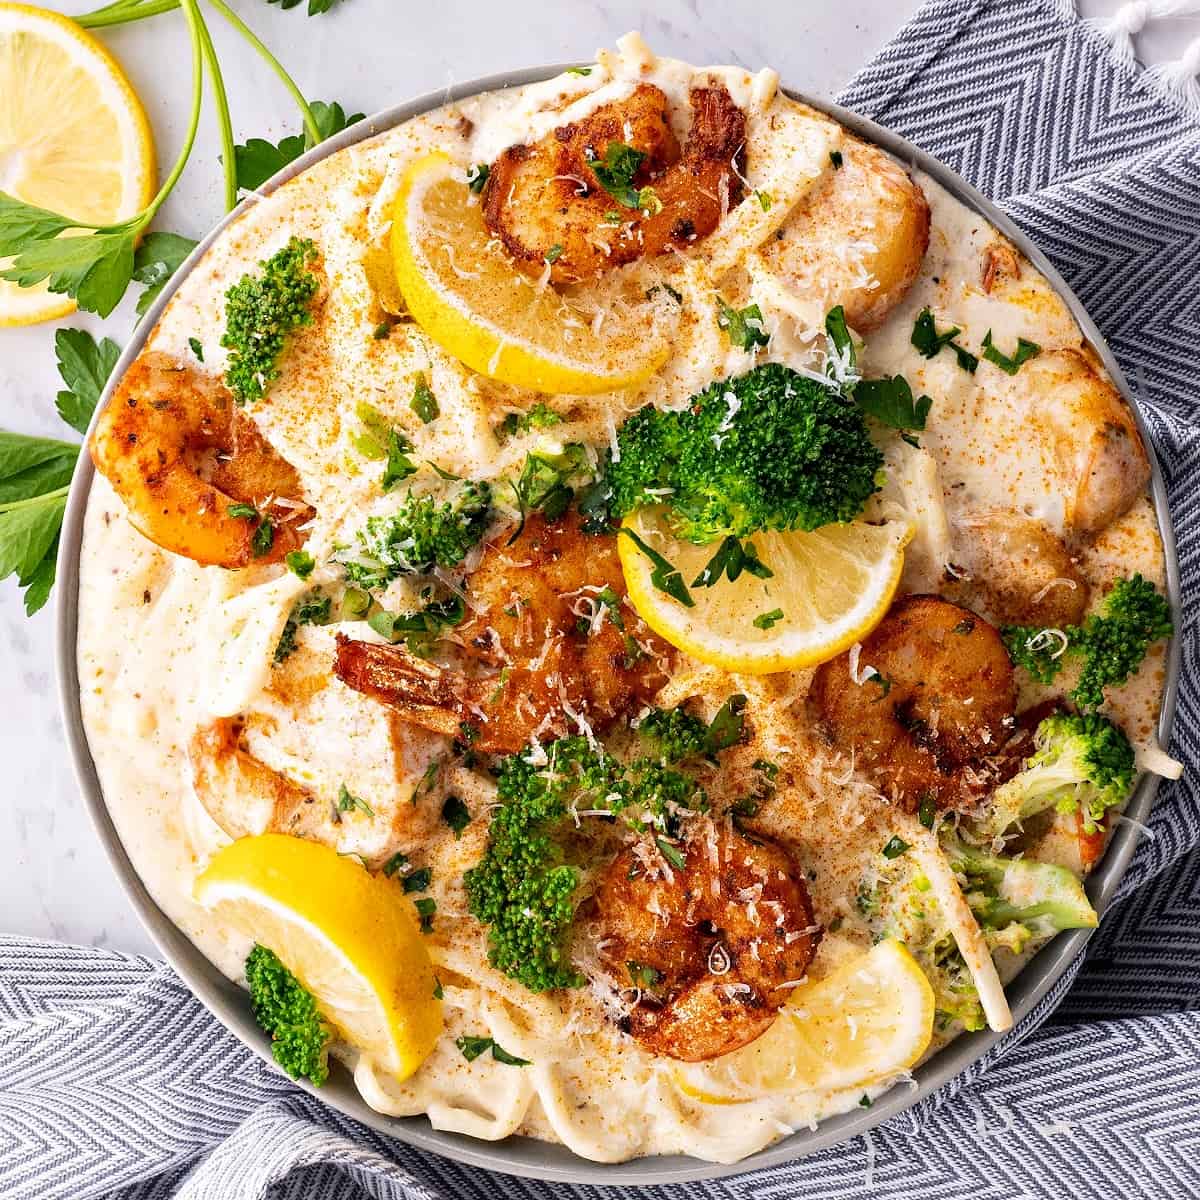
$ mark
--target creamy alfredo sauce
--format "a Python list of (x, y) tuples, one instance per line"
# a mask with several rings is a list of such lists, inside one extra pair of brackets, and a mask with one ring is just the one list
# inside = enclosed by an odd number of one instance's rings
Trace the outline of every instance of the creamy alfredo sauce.
[[(517, 1132), (563, 1142), (584, 1157), (607, 1161), (672, 1151), (733, 1162), (796, 1128), (858, 1104), (862, 1091), (777, 1095), (731, 1108), (690, 1101), (673, 1083), (672, 1067), (618, 1032), (589, 989), (537, 997), (488, 967), (482, 929), (468, 916), (460, 875), (482, 853), (493, 783), (457, 767), (435, 795), (413, 795), (426, 767), (445, 749), (442, 739), (396, 722), (379, 706), (329, 678), (335, 626), (301, 628), (296, 652), (278, 668), (271, 655), (294, 600), (311, 587), (339, 582), (338, 567), (321, 565), (306, 584), (281, 568), (207, 569), (160, 551), (135, 531), (107, 482), (93, 484), (82, 551), (78, 655), (84, 719), (107, 803), (134, 864), (162, 910), (231, 978), (240, 979), (247, 941), (219, 926), (191, 900), (193, 880), (225, 836), (193, 795), (187, 745), (198, 724), (242, 713), (251, 751), (267, 765), (332, 798), (341, 783), (374, 802), (375, 820), (354, 813), (327, 831), (330, 844), (373, 861), (396, 848), (432, 868), (438, 911), (430, 947), (445, 988), (447, 1031), (416, 1076), (398, 1085), (344, 1049), (366, 1101), (385, 1114), (428, 1113), (433, 1126), (491, 1139)], [(689, 262), (671, 258), (652, 267), (686, 297), (674, 357), (638, 394), (549, 399), (565, 419), (554, 439), (606, 447), (626, 413), (646, 401), (677, 405), (716, 378), (748, 370), (753, 356), (730, 346), (712, 318), (713, 278), (740, 304), (759, 299), (772, 340), (768, 357), (811, 369), (821, 367), (820, 313), (761, 294), (741, 266), (823, 173), (846, 136), (836, 124), (779, 96), (774, 73), (697, 68), (657, 57), (632, 35), (584, 76), (574, 75), (452, 104), (329, 157), (254, 206), (217, 241), (172, 300), (147, 346), (190, 362), (189, 338), (203, 343), (205, 370), (223, 373), (223, 295), (230, 285), (294, 236), (313, 238), (323, 254), (328, 286), (314, 325), (295, 338), (268, 397), (247, 410), (279, 452), (296, 467), (317, 514), (308, 545), (317, 561), (395, 499), (378, 495), (374, 470), (351, 451), (356, 405), (365, 398), (414, 439), (417, 455), (464, 476), (491, 480), (514, 473), (538, 435), (498, 442), (493, 430), (507, 411), (524, 411), (535, 399), (468, 372), (407, 323), (382, 341), (371, 334), (395, 303), (385, 255), (390, 207), (404, 169), (417, 155), (441, 147), (465, 167), (627, 94), (638, 80), (656, 83), (684, 113), (690, 84), (718, 78), (748, 115), (746, 165), (749, 186), (775, 198), (769, 214), (747, 197)], [(901, 373), (935, 401), (920, 453), (886, 435), (890, 479), (880, 503), (900, 502), (920, 519), (904, 589), (935, 587), (941, 558), (971, 535), (967, 513), (991, 507), (1023, 509), (1056, 528), (1064, 521), (1049, 457), (1024, 427), (1022, 380), (986, 366), (969, 376), (948, 353), (924, 360), (908, 342), (915, 316), (927, 304), (963, 328), (962, 343), (976, 347), (988, 328), (1001, 348), (1026, 335), (1046, 349), (1080, 345), (1080, 331), (1050, 287), (1025, 263), (1019, 288), (989, 296), (979, 285), (979, 255), (996, 233), (928, 178), (918, 177), (932, 208), (931, 245), (917, 284), (861, 351), (866, 374)], [(788, 846), (806, 870), (818, 919), (829, 928), (809, 976), (818, 978), (868, 941), (852, 903), (864, 862), (888, 836), (887, 811), (871, 787), (806, 725), (802, 710), (811, 672), (763, 679), (730, 676), (684, 660), (659, 702), (667, 706), (697, 696), (710, 716), (732, 691), (747, 693), (754, 751), (781, 764), (781, 787), (760, 816), (761, 828)], [(1095, 590), (1136, 569), (1162, 586), (1162, 549), (1148, 497), (1083, 550), (1080, 568)], [(1160, 649), (1108, 706), (1136, 741), (1151, 741), (1163, 686)], [(486, 1033), (535, 1065), (519, 1071), (483, 1057), (467, 1064), (452, 1043), (461, 1033)], [(424, 371), (440, 403), (441, 419), (422, 426), (408, 408), (416, 372)], [(457, 842), (439, 817), (440, 797), (452, 788), (476, 818)], [(414, 598), (402, 580), (382, 599), (395, 612)], [(1070, 854), (1050, 838), (1041, 857)], [(360, 622), (353, 636), (374, 637)]]

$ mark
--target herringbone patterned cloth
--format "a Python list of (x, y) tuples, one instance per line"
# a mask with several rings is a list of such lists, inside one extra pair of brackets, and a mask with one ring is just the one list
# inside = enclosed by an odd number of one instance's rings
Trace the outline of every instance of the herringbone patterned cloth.
[[(849, 89), (844, 102), (921, 144), (996, 199), (1055, 261), (1095, 317), (1135, 386), (1161, 458), (1177, 525), (1184, 579), (1184, 675), (1174, 754), (1195, 767), (1198, 699), (1194, 619), (1200, 570), (1193, 474), (1200, 462), (1200, 428), (1195, 391), (1200, 375), (1200, 115), (1164, 90), (1076, 18), (1067, 0), (933, 0)], [(1068, 979), (988, 1059), (924, 1104), (863, 1138), (785, 1167), (706, 1184), (653, 1189), (659, 1200), (878, 1196), (913, 1200), (1200, 1196), (1200, 915), (1200, 808), (1193, 779), (1163, 789), (1119, 902)], [(344, 1118), (288, 1084), (213, 1021), (165, 966), (138, 957), (0, 938), (0, 1195), (10, 1200), (107, 1197), (248, 1200), (259, 1197), (536, 1198), (617, 1190), (568, 1188), (501, 1178), (410, 1150)]]

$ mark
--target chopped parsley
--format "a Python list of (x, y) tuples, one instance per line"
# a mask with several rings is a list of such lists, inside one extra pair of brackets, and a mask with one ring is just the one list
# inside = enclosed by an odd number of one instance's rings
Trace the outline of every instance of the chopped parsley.
[(337, 804), (337, 811), (341, 813), (361, 811), (372, 818), (375, 814), (370, 805), (362, 798), (351, 793), (343, 782), (339, 789)]
[(188, 345), (195, 357), (200, 363), (204, 363), (204, 351), (202, 343), (195, 337), (188, 337)]
[(1011, 376), (1016, 374), (1020, 367), (1027, 361), (1037, 356), (1041, 351), (1040, 345), (1019, 336), (1015, 353), (1010, 357), (997, 350), (992, 341), (992, 332), (989, 328), (982, 342), (984, 358)]
[(692, 583), (691, 587), (712, 587), (726, 576), (731, 583), (736, 581), (744, 571), (758, 578), (765, 579), (773, 577), (773, 571), (759, 559), (755, 546), (749, 540), (744, 544), (737, 537), (729, 536), (724, 538), (716, 552)]
[(726, 332), (731, 345), (749, 351), (759, 346), (767, 346), (769, 337), (763, 327), (763, 316), (758, 303), (753, 303), (741, 309), (734, 309), (718, 296), (717, 301), (718, 310), (717, 325)]
[(671, 867), (677, 870), (683, 870), (686, 866), (686, 859), (678, 847), (660, 836), (655, 838), (655, 843), (663, 857)]
[(651, 966), (631, 960), (626, 963), (629, 974), (634, 986), (642, 990), (652, 989), (662, 978), (661, 972)]
[(419, 611), (403, 614), (395, 614), (380, 609), (368, 616), (368, 623), (373, 630), (393, 644), (403, 641), (408, 651), (417, 657), (426, 659), (430, 657), (445, 628), (460, 625), (466, 616), (465, 602), (457, 595), (444, 601), (432, 602)]
[(402, 882), (404, 894), (410, 894), (427, 890), (431, 884), (432, 876), (432, 868), (426, 866), (407, 873), (403, 878)]
[(753, 622), (754, 626), (762, 630), (770, 630), (775, 624), (784, 619), (784, 614), (782, 609), (777, 608), (769, 612), (765, 612), (754, 618)]
[(768, 212), (772, 206), (773, 200), (770, 194), (761, 190), (755, 190), (754, 195), (760, 205), (763, 212)]
[(441, 814), (443, 820), (453, 831), (457, 840), (461, 837), (462, 833), (471, 821), (471, 815), (464, 801), (456, 795), (448, 795), (444, 801)]
[(285, 557), (286, 566), (298, 577), (302, 580), (308, 579), (315, 567), (315, 561), (311, 554), (302, 550), (290, 551)]
[(429, 424), (440, 415), (440, 409), (436, 397), (430, 387), (423, 372), (419, 372), (416, 378), (413, 397), (410, 403), (411, 409), (423, 423)]
[(380, 483), (382, 491), (388, 492), (417, 471), (417, 466), (409, 456), (413, 448), (412, 443), (402, 431), (391, 426), (383, 414), (366, 402), (360, 402), (356, 409), (356, 414), (363, 427), (351, 442), (360, 455), (372, 461), (385, 461), (385, 468)]
[(959, 367), (970, 373), (974, 373), (978, 365), (978, 358), (958, 344), (955, 339), (962, 331), (960, 327), (954, 326), (939, 333), (936, 327), (936, 323), (931, 309), (926, 306), (916, 318), (910, 340), (912, 345), (925, 357), (931, 359), (948, 346), (955, 352)]
[(709, 726), (704, 741), (704, 750), (710, 754), (715, 754), (736, 744), (742, 740), (744, 732), (744, 710), (748, 699), (744, 694), (737, 693), (729, 697), (715, 716)]
[(607, 146), (603, 158), (598, 158), (589, 150), (588, 164), (600, 185), (619, 204), (626, 208), (638, 210), (642, 207), (641, 190), (633, 186), (633, 180), (646, 158), (646, 154), (622, 142), (610, 141)]
[(921, 797), (919, 804), (918, 817), (920, 824), (926, 828), (932, 829), (934, 825), (936, 816), (936, 802), (934, 796), (929, 793), (924, 793)]
[(235, 503), (227, 506), (227, 514), (232, 517), (237, 519), (258, 520), (259, 513), (256, 507), (245, 503)]
[(589, 76), (593, 69), (591, 66), (575, 66), (567, 68), (566, 73), (581, 76)]
[(629, 537), (637, 547), (650, 561), (654, 568), (651, 574), (651, 582), (655, 589), (671, 597), (686, 607), (694, 607), (695, 603), (678, 569), (667, 559), (644, 541), (641, 537), (628, 527), (622, 527), (618, 532)]
[(505, 438), (527, 433), (533, 430), (545, 429), (562, 423), (563, 417), (540, 400), (524, 413), (508, 413), (497, 429), (497, 433)]
[(422, 897), (414, 902), (419, 918), (419, 928), (422, 933), (432, 932), (433, 926), (433, 918), (437, 908), (436, 900), (429, 897)]
[(395, 852), (383, 865), (381, 869), (385, 877), (391, 878), (400, 870), (408, 864), (408, 856), (402, 852)]
[(498, 1045), (491, 1037), (465, 1035), (456, 1039), (455, 1044), (467, 1061), (471, 1062), (490, 1050), (493, 1058), (501, 1064), (520, 1067), (531, 1065), (530, 1060), (525, 1060), (511, 1054)]
[(859, 380), (853, 390), (854, 401), (862, 412), (888, 426), (902, 430), (924, 430), (928, 414), (932, 405), (932, 399), (925, 394), (914, 400), (911, 388), (904, 376), (898, 376)]
[(374, 340), (385, 340), (389, 337), (391, 329), (391, 322), (386, 320), (376, 326), (373, 332), (372, 336)]
[(274, 545), (275, 531), (274, 521), (268, 516), (264, 515), (258, 523), (251, 540), (251, 548), (254, 557), (259, 558), (269, 554)]
[(477, 195), (481, 193), (486, 185), (490, 174), (490, 167), (487, 163), (473, 164), (467, 171), (466, 181), (470, 192)]
[(553, 265), (563, 253), (564, 249), (563, 245), (559, 243), (555, 243), (546, 252), (544, 256), (544, 262), (548, 265)]
[(282, 662), (296, 649), (296, 638), (299, 627), (306, 624), (319, 625), (327, 624), (331, 618), (332, 602), (330, 597), (317, 594), (311, 594), (297, 602), (287, 620), (275, 649), (273, 658), (276, 665)]
[(893, 835), (882, 849), (883, 856), (887, 859), (892, 860), (903, 854), (910, 848), (909, 844), (904, 841), (897, 835)]
[(831, 163), (834, 169), (840, 169), (843, 164), (843, 156), (841, 150), (835, 150), (830, 152), (829, 157)]

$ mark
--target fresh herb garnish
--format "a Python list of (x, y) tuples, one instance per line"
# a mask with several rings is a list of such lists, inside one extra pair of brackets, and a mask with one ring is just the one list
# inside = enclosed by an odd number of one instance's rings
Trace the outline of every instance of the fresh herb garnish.
[(67, 388), (57, 393), (56, 408), (61, 418), (79, 433), (86, 434), (90, 420), (105, 385), (119, 357), (120, 348), (108, 337), (98, 343), (84, 329), (64, 328), (55, 332), (55, 348), (58, 371)]
[(508, 413), (497, 429), (497, 433), (505, 438), (555, 426), (562, 422), (563, 417), (547, 406), (545, 402), (539, 401), (524, 413)]
[(843, 156), (841, 150), (834, 150), (829, 153), (830, 162), (835, 169), (840, 169), (843, 164)]
[(571, 442), (559, 452), (533, 451), (527, 454), (520, 476), (511, 485), (520, 515), (518, 525), (508, 541), (511, 546), (519, 537), (531, 512), (540, 511), (548, 521), (554, 522), (565, 513), (575, 495), (576, 488), (591, 480), (591, 472), (588, 457), (584, 445)]
[(677, 870), (683, 870), (686, 866), (686, 859), (682, 852), (673, 844), (662, 837), (655, 837), (655, 843), (663, 857), (671, 867)]
[[(156, 231), (148, 234), (137, 248), (134, 257), (133, 281), (146, 285), (136, 304), (136, 311), (139, 316), (144, 316), (170, 279), (194, 249), (198, 243), (192, 239), (169, 232)], [(203, 356), (201, 351), (196, 357), (203, 363)]]
[(734, 309), (718, 296), (717, 301), (718, 310), (717, 321), (718, 327), (725, 331), (731, 345), (749, 351), (756, 347), (769, 345), (769, 338), (763, 326), (763, 316), (758, 303), (752, 303), (741, 309)]
[(490, 1050), (493, 1058), (504, 1065), (519, 1066), (531, 1065), (531, 1061), (519, 1058), (504, 1050), (490, 1037), (464, 1035), (456, 1039), (455, 1044), (467, 1061), (471, 1062)]
[(302, 580), (307, 580), (316, 566), (315, 559), (306, 551), (298, 550), (289, 552), (285, 557), (285, 562), (288, 568)]
[(461, 597), (454, 596), (447, 600), (428, 604), (424, 609), (412, 613), (394, 614), (381, 609), (371, 614), (367, 622), (373, 630), (392, 643), (403, 641), (410, 653), (421, 658), (430, 658), (445, 628), (458, 626), (464, 620), (466, 611), (465, 603)]
[(360, 454), (371, 460), (386, 460), (385, 470), (380, 482), (381, 489), (386, 493), (417, 471), (417, 465), (409, 456), (413, 446), (408, 437), (400, 430), (390, 425), (382, 413), (366, 402), (360, 402), (355, 411), (363, 428), (353, 439), (353, 445)]
[(452, 794), (446, 797), (442, 807), (442, 819), (454, 832), (456, 840), (460, 838), (462, 833), (471, 822), (471, 815), (464, 801), (458, 796)]
[(748, 697), (737, 692), (728, 698), (714, 717), (707, 730), (704, 741), (704, 751), (709, 754), (716, 754), (740, 742), (744, 735), (744, 712)]
[(382, 872), (385, 877), (391, 878), (408, 863), (408, 856), (402, 852), (396, 852), (382, 865)]
[(969, 352), (954, 340), (962, 331), (960, 327), (954, 325), (948, 330), (938, 333), (932, 310), (926, 306), (916, 318), (910, 339), (911, 343), (924, 357), (932, 359), (943, 349), (948, 346), (955, 352), (959, 367), (973, 375), (978, 365), (978, 358)]
[(898, 857), (907, 851), (911, 846), (897, 835), (893, 835), (883, 847), (881, 852), (886, 859), (892, 860)]
[(490, 166), (486, 163), (478, 163), (468, 168), (466, 177), (469, 190), (472, 194), (480, 194), (484, 189), (490, 175)]
[(754, 618), (753, 625), (762, 630), (770, 630), (775, 624), (784, 619), (784, 614), (782, 609), (776, 608), (776, 609), (760, 614)]
[(423, 423), (429, 424), (440, 415), (440, 409), (435, 395), (431, 389), (423, 372), (417, 374), (414, 387), (414, 392), (410, 405), (411, 409)]
[(556, 243), (547, 250), (544, 256), (544, 262), (548, 265), (552, 265), (563, 254), (564, 248), (562, 244)]
[[(311, 17), (325, 13), (332, 9), (339, 0), (308, 0), (307, 15)], [(271, 4), (279, 4), (282, 10), (289, 10), (300, 5), (303, 0), (266, 0)]]
[(589, 76), (592, 72), (593, 68), (590, 66), (574, 66), (566, 69), (566, 73), (582, 76)]
[(918, 818), (921, 825), (928, 829), (932, 829), (934, 825), (936, 816), (936, 802), (934, 796), (929, 793), (923, 793), (920, 799), (918, 813)]
[(275, 523), (269, 515), (262, 515), (251, 539), (251, 548), (253, 556), (257, 558), (266, 556), (273, 548), (275, 536)]
[(622, 527), (618, 533), (628, 536), (653, 565), (654, 569), (651, 574), (651, 583), (656, 589), (670, 596), (686, 607), (694, 607), (695, 603), (678, 569), (671, 564), (664, 556), (650, 546), (637, 534), (627, 527)]
[(193, 354), (199, 362), (204, 363), (204, 352), (202, 343), (196, 337), (188, 337), (188, 344)]
[(240, 502), (229, 504), (226, 509), (227, 515), (236, 519), (258, 520), (259, 516), (259, 511), (255, 506), (245, 503)]
[(402, 882), (404, 894), (411, 894), (427, 890), (431, 884), (432, 876), (432, 868), (427, 866), (422, 868), (415, 869), (404, 876)]
[(773, 577), (773, 571), (759, 559), (755, 545), (749, 541), (744, 543), (736, 537), (729, 536), (723, 539), (715, 554), (692, 582), (691, 587), (712, 587), (726, 576), (731, 583), (736, 581), (744, 571), (758, 578), (765, 579)]
[[(315, 144), (302, 129), (301, 131), (280, 140), (277, 144), (258, 138), (249, 138), (246, 144), (234, 146), (237, 184), (242, 191), (255, 191), (265, 182)], [(309, 107), (321, 141), (328, 139), (364, 118), (361, 112), (347, 116), (341, 104), (336, 102), (309, 101)]]
[(640, 191), (631, 184), (647, 155), (624, 143), (612, 141), (607, 145), (603, 158), (598, 158), (591, 151), (588, 164), (602, 188), (624, 207), (632, 209), (642, 208)]
[(428, 933), (432, 931), (433, 925), (433, 918), (437, 908), (436, 902), (433, 898), (423, 897), (414, 902), (419, 918), (419, 925), (421, 933)]
[(1041, 351), (1041, 346), (1022, 337), (1018, 338), (1016, 350), (1011, 357), (1004, 354), (995, 347), (992, 341), (992, 332), (989, 328), (982, 342), (984, 359), (994, 364), (1010, 376), (1015, 375), (1025, 362), (1037, 356)]
[(866, 677), (865, 682), (874, 683), (880, 688), (880, 694), (871, 703), (877, 703), (887, 696), (891, 691), (893, 684), (892, 679), (881, 674), (878, 670), (872, 669), (871, 673)]
[(773, 200), (770, 194), (761, 190), (754, 190), (754, 196), (758, 201), (763, 212), (768, 212), (772, 206)]
[(643, 990), (651, 990), (662, 978), (661, 972), (649, 965), (631, 960), (625, 963), (634, 987)]
[(929, 396), (923, 395), (914, 400), (910, 385), (902, 375), (875, 379), (862, 379), (854, 386), (853, 399), (862, 412), (886, 425), (902, 430), (923, 430), (933, 401)]
[(339, 789), (337, 804), (337, 809), (339, 813), (351, 812), (356, 810), (361, 811), (371, 817), (375, 815), (370, 805), (361, 797), (352, 794), (343, 782)]
[(278, 664), (284, 661), (296, 648), (296, 639), (299, 627), (306, 624), (323, 625), (330, 621), (332, 613), (332, 601), (330, 597), (317, 594), (312, 594), (298, 601), (289, 615), (274, 652), (274, 662)]

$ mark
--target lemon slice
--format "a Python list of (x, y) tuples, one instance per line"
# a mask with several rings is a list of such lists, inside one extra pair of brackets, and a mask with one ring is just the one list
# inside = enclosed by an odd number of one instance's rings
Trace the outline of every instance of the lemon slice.
[(710, 1104), (733, 1104), (784, 1092), (857, 1089), (894, 1077), (915, 1065), (931, 1043), (935, 1010), (934, 992), (916, 960), (902, 944), (890, 938), (849, 961), (821, 981), (797, 988), (777, 1019), (760, 1038), (741, 1049), (705, 1063), (679, 1065), (675, 1071), (676, 1084), (687, 1095)]
[(431, 960), (408, 901), (394, 882), (373, 876), (355, 861), (317, 843), (280, 834), (245, 837), (218, 851), (196, 882), (196, 900), (223, 922), (272, 950), (314, 996), (321, 1011), (344, 1039), (401, 1081), (411, 1075), (430, 1053), (443, 1028), (442, 1003), (433, 996), (436, 983)]
[[(0, 2), (0, 161), (0, 190), (25, 202), (91, 224), (108, 224), (132, 217), (146, 206), (153, 195), (156, 169), (153, 142), (145, 111), (120, 67), (103, 46), (74, 22), (55, 13), (26, 5)], [(66, 315), (76, 308), (74, 301), (49, 292), (43, 283), (27, 289), (0, 279), (0, 325), (28, 324)]]
[(744, 572), (732, 583), (726, 577), (709, 587), (692, 586), (720, 545), (698, 546), (672, 538), (665, 528), (660, 510), (642, 509), (625, 518), (624, 526), (671, 562), (688, 586), (695, 606), (689, 607), (654, 586), (654, 565), (631, 536), (618, 536), (618, 547), (629, 596), (638, 613), (661, 637), (699, 660), (731, 671), (759, 674), (804, 667), (830, 659), (863, 638), (884, 616), (900, 581), (905, 547), (913, 535), (913, 525), (904, 519), (875, 525), (860, 522), (828, 525), (811, 532), (759, 533), (749, 539), (773, 575), (765, 580)]
[(545, 280), (532, 280), (518, 271), (497, 239), (485, 229), (480, 202), (469, 193), (464, 171), (439, 152), (417, 160), (404, 175), (393, 210), (392, 249), (397, 282), (411, 316), (434, 341), (475, 371), (516, 386), (545, 393), (592, 394), (632, 386), (650, 377), (669, 356), (669, 331), (678, 312), (664, 289), (623, 294), (619, 277), (574, 296), (562, 295)]

